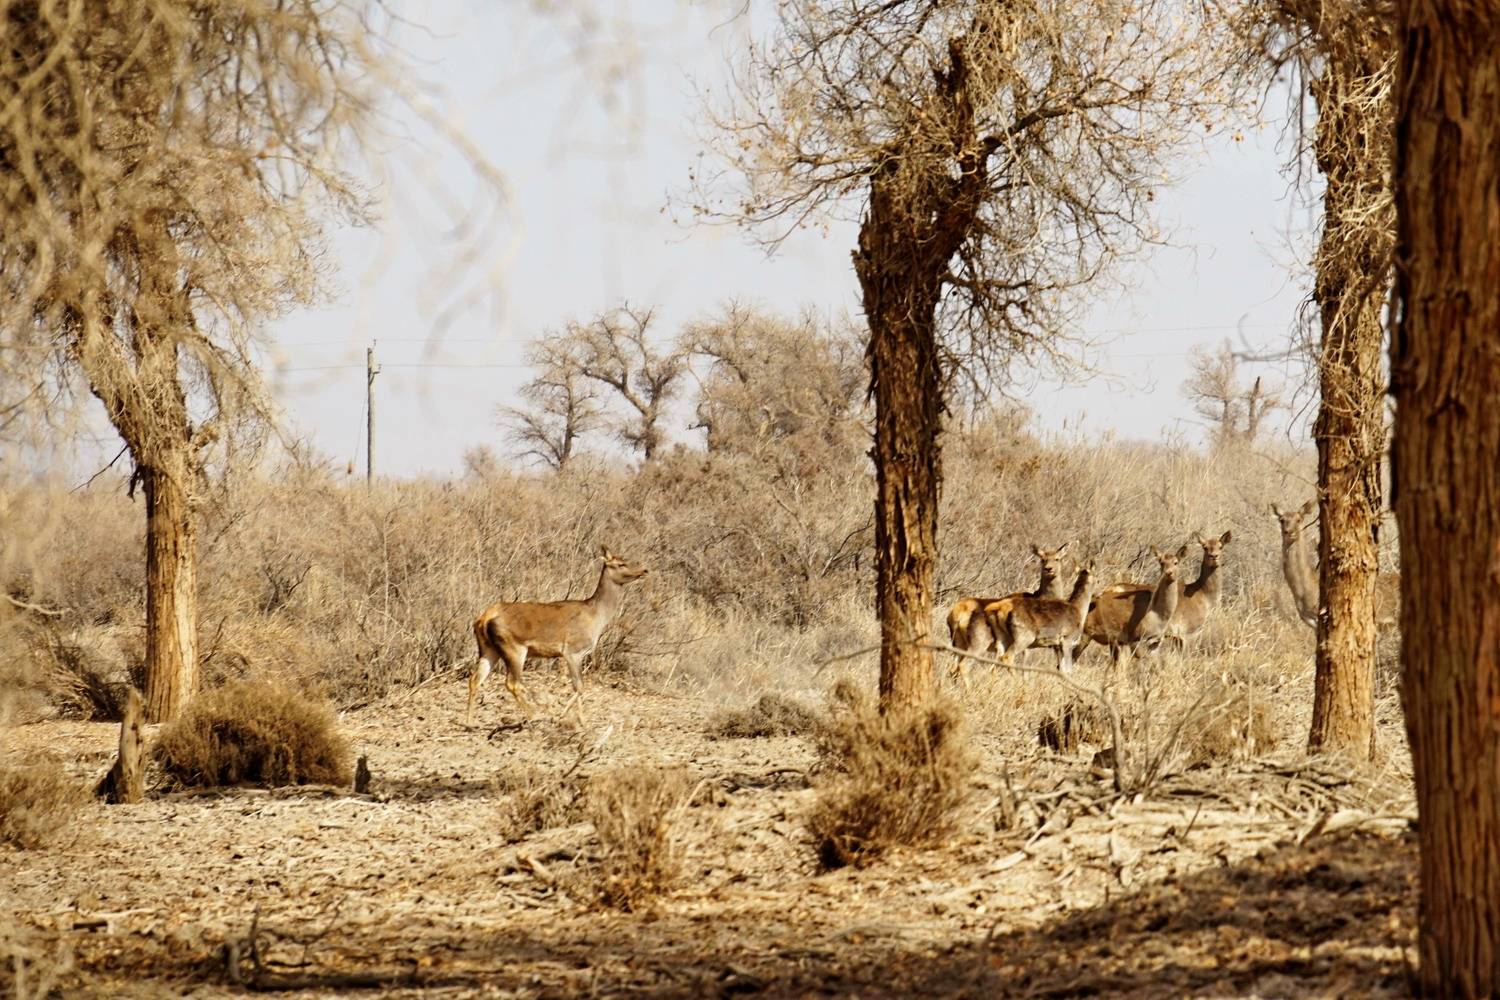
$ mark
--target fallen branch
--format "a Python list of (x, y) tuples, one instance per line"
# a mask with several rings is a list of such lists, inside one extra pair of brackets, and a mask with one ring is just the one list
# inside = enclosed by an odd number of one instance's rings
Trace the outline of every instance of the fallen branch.
[(52, 609), (21, 600), (10, 594), (5, 594), (5, 598), (12, 606), (19, 610), (50, 618), (60, 618), (66, 613), (66, 609)]

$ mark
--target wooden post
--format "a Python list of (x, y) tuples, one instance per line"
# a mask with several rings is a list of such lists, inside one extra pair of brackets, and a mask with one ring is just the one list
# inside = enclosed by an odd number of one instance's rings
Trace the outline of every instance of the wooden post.
[(373, 483), (373, 468), (375, 449), (374, 439), (375, 431), (374, 402), (373, 388), (375, 377), (381, 370), (375, 363), (373, 343), (367, 350), (367, 484)]
[(118, 756), (110, 771), (105, 774), (96, 788), (96, 794), (112, 804), (141, 802), (144, 792), (144, 780), (141, 749), (141, 730), (143, 715), (143, 702), (139, 692), (132, 686), (128, 691), (126, 705), (120, 732)]

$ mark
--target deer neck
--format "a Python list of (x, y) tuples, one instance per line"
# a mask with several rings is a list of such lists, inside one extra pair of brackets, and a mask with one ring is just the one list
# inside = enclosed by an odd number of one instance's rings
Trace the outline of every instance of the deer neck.
[(1306, 539), (1300, 533), (1293, 543), (1284, 547), (1283, 559), (1284, 565), (1284, 573), (1290, 586), (1296, 591), (1304, 590), (1311, 581), (1313, 573)]
[(1041, 598), (1062, 599), (1067, 596), (1063, 589), (1060, 576), (1043, 570), (1037, 588), (1032, 596)]
[(1220, 595), (1220, 580), (1218, 574), (1218, 560), (1211, 561), (1205, 560), (1202, 565), (1197, 579), (1191, 586), (1194, 597), (1216, 604)]
[(595, 590), (586, 602), (608, 619), (612, 619), (618, 614), (623, 594), (623, 585), (610, 578), (607, 566), (602, 568)]
[(1180, 599), (1180, 592), (1176, 576), (1164, 573), (1159, 580), (1154, 591), (1150, 609), (1162, 620), (1170, 619), (1176, 609)]
[(1076, 582), (1068, 601), (1075, 611), (1080, 622), (1086, 618), (1091, 602), (1090, 584), (1091, 576), (1086, 573), (1082, 573)]

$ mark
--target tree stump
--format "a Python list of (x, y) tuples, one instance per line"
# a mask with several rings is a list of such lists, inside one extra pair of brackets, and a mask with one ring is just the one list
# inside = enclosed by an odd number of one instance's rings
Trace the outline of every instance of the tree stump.
[(126, 706), (121, 725), (118, 755), (114, 764), (96, 786), (96, 795), (104, 798), (106, 802), (112, 804), (141, 802), (144, 792), (144, 779), (141, 748), (141, 728), (143, 716), (143, 702), (139, 692), (133, 686), (128, 690)]
[(366, 756), (361, 755), (357, 761), (353, 785), (353, 790), (360, 795), (368, 792), (371, 779), (371, 775)]

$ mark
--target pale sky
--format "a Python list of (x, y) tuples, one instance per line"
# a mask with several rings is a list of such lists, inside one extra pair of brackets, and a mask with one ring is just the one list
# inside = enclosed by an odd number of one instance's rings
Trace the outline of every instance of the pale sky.
[[(682, 189), (702, 147), (700, 110), (693, 81), (710, 87), (723, 81), (726, 49), (743, 36), (744, 21), (725, 26), (726, 5), (675, 0), (631, 0), (608, 5), (607, 27), (590, 35), (508, 4), (411, 5), (416, 26), (402, 32), (431, 100), (504, 176), (509, 198), (500, 217), (465, 209), (475, 184), (457, 149), (399, 115), (384, 143), (390, 154), (379, 225), (335, 237), (339, 292), (333, 304), (278, 320), (270, 378), (291, 430), (336, 459), (364, 462), (364, 349), (373, 340), (383, 370), (377, 380), (377, 472), (398, 475), (454, 473), (465, 450), (482, 443), (507, 452), (493, 411), (526, 376), (519, 358), (527, 340), (542, 331), (629, 301), (658, 307), (663, 336), (732, 297), (790, 313), (805, 307), (858, 314), (857, 288), (849, 260), (856, 234), (847, 223), (789, 238), (771, 258), (736, 229), (675, 223), (668, 198)], [(1211, 141), (1183, 168), (1188, 180), (1163, 194), (1161, 216), (1181, 248), (1161, 250), (1131, 273), (1127, 293), (1093, 311), (1082, 332), (1106, 344), (1093, 360), (1106, 375), (1073, 386), (1040, 379), (1018, 388), (1045, 428), (1146, 439), (1201, 436), (1180, 393), (1190, 348), (1230, 338), (1270, 346), (1284, 345), (1303, 293), (1292, 243), (1306, 240), (1306, 212), (1290, 199), (1274, 128)], [(476, 225), (486, 236), (484, 259), (454, 273), (451, 226)], [(478, 287), (491, 293), (439, 323), (444, 308)], [(602, 102), (597, 79), (615, 71), (614, 100)], [(578, 38), (610, 39), (577, 55)], [(1298, 376), (1272, 368), (1273, 380)]]

